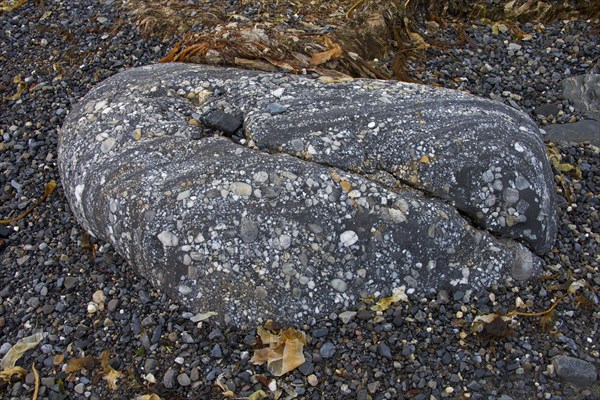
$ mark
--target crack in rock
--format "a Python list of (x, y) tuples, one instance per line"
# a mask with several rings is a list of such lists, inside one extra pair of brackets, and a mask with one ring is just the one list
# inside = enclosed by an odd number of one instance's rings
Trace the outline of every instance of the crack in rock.
[[(77, 220), (93, 235), (107, 241), (141, 274), (194, 312), (217, 312), (224, 322), (242, 326), (270, 319), (295, 324), (354, 305), (358, 299), (376, 293), (386, 294), (403, 285), (421, 294), (444, 289), (478, 290), (505, 279), (527, 279), (541, 268), (541, 260), (531, 252), (541, 253), (551, 248), (556, 230), (552, 175), (537, 128), (525, 115), (497, 103), (454, 91), (404, 83), (361, 80), (333, 85), (295, 76), (184, 64), (160, 64), (122, 72), (93, 88), (69, 114), (60, 133), (59, 165), (65, 191)], [(236, 138), (232, 122), (226, 136), (206, 135), (200, 117), (216, 111), (242, 118), (244, 137)]]

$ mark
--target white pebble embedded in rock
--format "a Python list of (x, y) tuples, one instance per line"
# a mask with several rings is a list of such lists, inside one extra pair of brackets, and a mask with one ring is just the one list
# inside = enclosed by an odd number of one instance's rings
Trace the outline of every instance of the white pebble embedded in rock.
[(350, 230), (343, 232), (340, 236), (340, 241), (344, 246), (348, 247), (354, 244), (358, 241), (358, 236), (354, 231)]
[(170, 247), (177, 246), (179, 242), (179, 240), (177, 236), (171, 232), (167, 231), (163, 231), (157, 235), (158, 238), (165, 247)]

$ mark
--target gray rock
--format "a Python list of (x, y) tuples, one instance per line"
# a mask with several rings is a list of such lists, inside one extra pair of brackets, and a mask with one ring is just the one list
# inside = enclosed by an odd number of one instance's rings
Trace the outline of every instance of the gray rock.
[(339, 316), (340, 320), (345, 324), (349, 323), (357, 314), (357, 312), (353, 311), (345, 311), (339, 314)]
[(163, 383), (164, 387), (168, 389), (172, 389), (175, 385), (175, 381), (177, 376), (178, 375), (176, 370), (172, 369), (168, 369), (164, 376), (163, 377)]
[(186, 387), (184, 386), (188, 386), (191, 384), (191, 380), (189, 376), (185, 373), (183, 373), (178, 375), (177, 380), (180, 385)]
[(319, 350), (319, 354), (325, 359), (328, 359), (334, 356), (336, 352), (336, 348), (334, 344), (331, 342), (325, 342), (321, 347)]
[(566, 99), (569, 99), (575, 108), (587, 114), (591, 118), (600, 121), (600, 74), (590, 73), (591, 74), (580, 75), (572, 77), (566, 78), (562, 81), (563, 95)]
[(271, 103), (266, 106), (267, 110), (270, 114), (275, 115), (281, 114), (286, 112), (287, 108), (284, 106), (278, 103)]
[(378, 344), (377, 348), (379, 355), (387, 359), (392, 359), (392, 355), (390, 347), (383, 341)]
[(79, 394), (83, 394), (83, 393), (85, 389), (85, 385), (83, 383), (79, 383), (75, 385), (74, 390), (75, 392)]
[(212, 349), (211, 352), (211, 357), (216, 358), (222, 358), (223, 356), (221, 348), (219, 344), (215, 344)]
[(233, 115), (226, 113), (222, 111), (211, 111), (204, 117), (203, 122), (207, 127), (215, 130), (220, 131), (229, 136), (233, 134), (242, 125), (242, 121), (237, 117)]
[[(481, 289), (509, 277), (527, 279), (540, 265), (540, 260), (516, 240), (522, 241), (537, 253), (550, 249), (556, 233), (553, 178), (537, 126), (525, 115), (504, 105), (458, 92), (405, 83), (368, 80), (329, 85), (299, 77), (196, 65), (160, 64), (122, 72), (94, 88), (67, 116), (60, 136), (59, 163), (63, 186), (76, 218), (87, 231), (108, 242), (142, 275), (195, 312), (217, 311), (219, 319), (238, 325), (255, 324), (270, 318), (283, 322), (302, 322), (310, 315), (327, 314), (356, 304), (362, 293), (390, 293), (393, 288), (405, 285), (420, 293), (443, 289)], [(189, 115), (222, 108), (244, 117), (243, 129), (248, 141), (246, 146), (223, 136), (190, 140), (199, 127), (188, 124)], [(211, 96), (200, 106), (177, 94), (208, 86), (225, 88), (220, 96)], [(272, 93), (286, 80), (286, 113), (273, 116), (264, 110), (277, 99)], [(109, 137), (115, 142), (109, 149), (102, 145)]]
[(574, 123), (556, 124), (543, 126), (547, 134), (544, 136), (544, 140), (555, 142), (560, 142), (567, 143), (574, 142), (578, 143), (583, 142), (589, 142), (596, 146), (600, 146), (600, 122), (593, 120), (582, 120)]
[(567, 382), (580, 387), (587, 387), (592, 385), (597, 379), (597, 373), (593, 364), (570, 356), (559, 355), (552, 358), (552, 364), (558, 377)]

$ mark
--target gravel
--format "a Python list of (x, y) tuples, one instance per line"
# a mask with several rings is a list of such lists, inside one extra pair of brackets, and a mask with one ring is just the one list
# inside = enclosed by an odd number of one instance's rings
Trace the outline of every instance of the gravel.
[[(496, 286), (477, 292), (441, 293), (425, 298), (413, 297), (382, 312), (371, 312), (363, 302), (341, 314), (295, 327), (312, 336), (305, 348), (306, 364), (275, 380), (284, 397), (387, 399), (397, 398), (544, 399), (599, 399), (600, 389), (596, 374), (600, 365), (598, 321), (600, 202), (599, 148), (581, 143), (554, 146), (556, 153), (582, 173), (556, 171), (561, 225), (555, 247), (545, 255), (546, 277), (518, 286)], [(74, 220), (59, 186), (55, 193), (25, 218), (0, 228), (0, 353), (4, 354), (20, 339), (40, 329), (46, 333), (42, 342), (16, 363), (27, 370), (27, 379), (3, 385), (3, 399), (31, 399), (35, 387), (30, 365), (35, 364), (41, 379), (39, 399), (113, 399), (156, 393), (163, 398), (218, 398), (225, 389), (245, 398), (260, 388), (275, 398), (262, 374), (270, 378), (266, 367), (251, 364), (255, 332), (215, 326), (211, 320), (192, 322), (189, 313), (131, 271), (109, 246), (86, 236)], [(45, 183), (59, 177), (55, 161), (59, 127), (69, 108), (96, 83), (124, 69), (156, 62), (173, 45), (140, 37), (119, 2), (82, 0), (75, 2), (28, 2), (16, 11), (0, 13), (0, 89), (2, 96), (0, 111), (1, 218), (12, 218), (26, 209), (43, 193)], [(592, 23), (579, 20), (561, 20), (546, 24), (517, 24), (531, 39), (518, 41), (510, 30), (493, 35), (491, 26), (477, 20), (466, 23), (466, 32), (470, 39), (463, 45), (428, 48), (425, 57), (409, 62), (410, 76), (425, 83), (460, 89), (498, 100), (529, 113), (542, 127), (550, 123), (575, 122), (587, 118), (562, 97), (560, 82), (564, 77), (596, 71), (600, 49)], [(473, 318), (482, 314), (545, 310), (565, 294), (550, 320), (516, 315), (506, 337), (471, 334)], [(107, 350), (112, 367), (131, 377), (118, 380), (115, 391), (109, 388), (98, 365), (93, 371), (65, 372), (66, 365), (72, 358), (90, 355), (97, 359)], [(456, 40), (456, 24), (437, 29), (431, 22), (429, 36), (441, 41)], [(585, 284), (573, 295), (567, 295), (568, 287), (577, 280)], [(564, 379), (564, 360), (577, 367)], [(274, 104), (269, 112), (286, 112)]]

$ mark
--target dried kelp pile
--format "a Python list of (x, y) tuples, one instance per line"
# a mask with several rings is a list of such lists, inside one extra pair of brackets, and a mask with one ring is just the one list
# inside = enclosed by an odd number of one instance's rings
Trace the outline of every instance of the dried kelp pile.
[(327, 81), (340, 81), (361, 77), (412, 81), (404, 67), (408, 59), (422, 55), (422, 50), (432, 46), (445, 46), (461, 44), (467, 39), (459, 26), (457, 42), (453, 43), (439, 42), (418, 30), (419, 22), (430, 20), (443, 24), (449, 19), (464, 16), (506, 21), (517, 20), (548, 20), (591, 9), (595, 1), (560, 1), (516, 0), (500, 3), (485, 1), (473, 2), (462, 0), (439, 2), (429, 0), (347, 1), (332, 2), (323, 0), (303, 1), (284, 1), (246, 0), (223, 2), (209, 0), (192, 2), (173, 0), (162, 2), (140, 0), (129, 4), (138, 26), (145, 34), (153, 36), (159, 35), (161, 39), (181, 38), (160, 62), (186, 62), (271, 71), (281, 70), (293, 73), (315, 73)]

